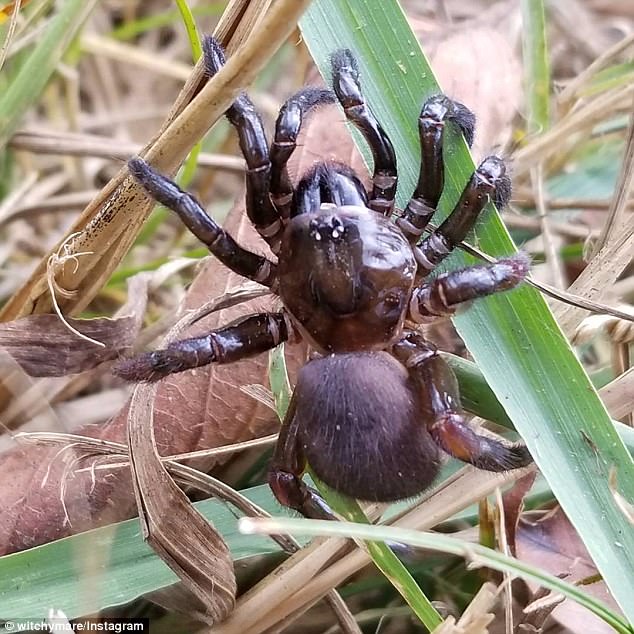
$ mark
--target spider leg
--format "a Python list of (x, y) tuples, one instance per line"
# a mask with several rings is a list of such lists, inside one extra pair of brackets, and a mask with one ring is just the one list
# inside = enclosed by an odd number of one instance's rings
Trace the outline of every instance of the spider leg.
[(418, 241), (429, 221), (435, 212), (444, 187), (443, 139), (446, 123), (451, 122), (459, 128), (470, 147), (473, 141), (475, 122), (475, 115), (462, 104), (451, 100), (443, 94), (432, 96), (424, 103), (418, 121), (421, 152), (419, 179), (413, 194), (397, 224), (414, 245)]
[(192, 195), (180, 189), (174, 182), (157, 172), (141, 158), (134, 158), (129, 161), (128, 166), (131, 174), (155, 200), (176, 212), (188, 229), (204, 244), (209, 248), (210, 252), (229, 268), (240, 275), (269, 287), (273, 286), (277, 278), (277, 266), (266, 258), (244, 249), (222, 228), (210, 217)]
[(344, 110), (346, 118), (358, 128), (369, 145), (372, 153), (374, 162), (373, 187), (368, 207), (387, 216), (392, 214), (397, 185), (397, 172), (395, 151), (391, 142), (381, 125), (366, 105), (360, 88), (358, 65), (351, 51), (343, 48), (332, 55), (333, 88)]
[(298, 215), (305, 213), (313, 213), (318, 211), (322, 203), (329, 203), (339, 206), (348, 205), (367, 206), (367, 194), (360, 180), (349, 167), (338, 163), (319, 163), (303, 177), (297, 185), (294, 195), (293, 214)]
[(338, 519), (317, 491), (308, 486), (301, 477), (305, 470), (307, 465), (301, 446), (298, 433), (299, 421), (296, 415), (297, 404), (295, 395), (293, 395), (282, 425), (269, 470), (268, 477), (269, 485), (277, 500), (283, 505), (294, 509), (307, 517), (317, 519)]
[(419, 243), (414, 249), (415, 256), (419, 266), (419, 275), (425, 277), (462, 241), (473, 227), (480, 213), (491, 198), (498, 207), (502, 207), (508, 202), (511, 192), (511, 185), (504, 162), (496, 156), (489, 156), (478, 167), (464, 189), (459, 200), (454, 209), (441, 224), (437, 229)]
[(489, 436), (479, 434), (469, 426), (461, 407), (457, 381), (453, 372), (432, 344), (426, 341), (417, 333), (410, 332), (395, 344), (393, 350), (395, 355), (407, 368), (411, 378), (419, 390), (422, 413), (427, 422), (428, 430), (437, 445), (447, 453), (478, 468), (490, 471), (504, 471), (526, 466), (532, 462), (531, 456), (525, 446), (520, 444), (508, 444)]
[[(246, 212), (258, 232), (268, 243), (273, 251), (277, 252), (283, 229), (282, 223), (270, 196), (271, 172), (272, 168), (269, 153), (268, 145), (261, 118), (248, 96), (244, 93), (239, 96), (225, 113), (228, 120), (235, 127), (238, 134), (240, 147), (247, 164), (246, 181)], [(212, 76), (218, 72), (225, 62), (225, 54), (220, 44), (212, 36), (203, 39), (203, 49), (207, 73)]]
[(146, 353), (124, 360), (114, 367), (113, 373), (128, 381), (135, 382), (141, 381), (153, 382), (172, 374), (213, 363), (226, 364), (250, 357), (271, 349), (288, 339), (289, 333), (285, 315), (281, 312), (255, 314), (244, 317), (205, 335), (173, 342), (167, 348)]
[(290, 216), (293, 193), (293, 188), (288, 171), (287, 162), (295, 149), (299, 133), (305, 119), (314, 108), (335, 102), (335, 95), (329, 90), (312, 87), (308, 87), (299, 91), (290, 97), (281, 108), (276, 123), (274, 140), (271, 146), (270, 159), (272, 164), (271, 181), (271, 198), (281, 217), (285, 219)]
[(510, 257), (498, 260), (496, 263), (472, 266), (440, 275), (432, 280), (423, 283), (413, 290), (408, 317), (417, 323), (433, 321), (436, 317), (454, 314), (458, 306), (476, 299), (514, 288), (525, 278), (529, 270), (530, 260), (526, 254), (518, 253)]

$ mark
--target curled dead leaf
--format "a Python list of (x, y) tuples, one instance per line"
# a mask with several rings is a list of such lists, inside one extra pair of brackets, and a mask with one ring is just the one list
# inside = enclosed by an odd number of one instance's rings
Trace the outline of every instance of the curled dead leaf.
[(88, 337), (103, 344), (99, 345), (91, 341), (80, 342), (77, 335), (55, 315), (34, 315), (0, 325), (0, 347), (9, 354), (20, 365), (24, 372), (33, 377), (53, 377), (76, 373), (92, 368), (101, 363), (116, 358), (132, 345), (137, 335), (134, 318), (126, 317), (116, 320), (105, 318), (86, 320), (69, 319), (68, 324)]
[[(128, 279), (128, 301), (118, 312), (116, 318), (78, 319), (69, 319), (62, 321), (56, 314), (34, 315), (0, 324), (0, 348), (10, 355), (21, 367), (25, 373), (32, 377), (56, 377), (81, 372), (94, 367), (103, 362), (119, 357), (133, 345), (139, 333), (147, 303), (148, 288), (155, 274), (140, 274)], [(96, 342), (83, 341), (76, 335), (77, 330), (85, 337)]]
[(211, 624), (224, 620), (235, 604), (236, 584), (231, 555), (227, 545), (211, 523), (206, 520), (195, 510), (186, 496), (173, 480), (163, 465), (157, 452), (152, 424), (154, 400), (156, 385), (143, 384), (136, 387), (129, 410), (128, 429), (128, 443), (134, 490), (144, 536), (158, 555), (179, 577), (187, 588), (201, 603)]
[(512, 555), (515, 556), (516, 552), (516, 543), (515, 545), (517, 527), (521, 514), (524, 509), (524, 499), (531, 489), (535, 481), (537, 474), (537, 470), (532, 470), (513, 484), (514, 485), (502, 494), (504, 517), (504, 528), (506, 535), (506, 541)]

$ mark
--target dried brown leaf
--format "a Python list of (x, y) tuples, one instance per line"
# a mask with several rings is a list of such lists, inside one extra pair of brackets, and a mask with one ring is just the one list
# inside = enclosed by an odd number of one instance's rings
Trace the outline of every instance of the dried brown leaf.
[(211, 624), (224, 620), (233, 608), (235, 600), (236, 584), (231, 555), (227, 545), (211, 523), (203, 518), (193, 507), (186, 496), (169, 475), (158, 454), (153, 431), (153, 408), (156, 385), (145, 384), (137, 386), (130, 405), (128, 424), (128, 442), (135, 495), (144, 536), (155, 551), (181, 579), (185, 586), (201, 603)]
[[(34, 315), (6, 323), (0, 323), (0, 348), (10, 355), (21, 367), (24, 372), (32, 377), (55, 377), (81, 372), (94, 367), (103, 362), (117, 358), (132, 346), (138, 335), (146, 307), (148, 290), (153, 274), (140, 274), (128, 280), (128, 303), (119, 310), (116, 318), (74, 319), (61, 320), (56, 314)], [(100, 344), (80, 339), (72, 329)]]
[[(90, 471), (77, 473), (77, 468), (94, 466), (96, 460), (81, 454), (76, 454), (72, 446), (62, 449), (46, 447), (18, 446), (12, 450), (4, 452), (0, 464), (0, 501), (3, 511), (3, 521), (0, 525), (0, 555), (22, 550), (78, 532), (131, 517), (134, 507), (128, 470), (118, 470), (103, 477), (94, 477)], [(78, 430), (82, 435), (124, 441), (124, 420), (116, 419), (107, 425), (86, 425)]]
[(477, 123), (474, 154), (480, 157), (490, 153), (492, 148), (506, 143), (511, 133), (511, 122), (516, 115), (522, 99), (521, 66), (516, 50), (505, 35), (493, 28), (483, 27), (469, 27), (451, 35), (439, 43), (431, 57), (431, 64), (439, 83), (450, 97), (462, 102), (475, 112)]
[[(541, 518), (531, 521), (524, 515), (518, 527), (517, 536), (517, 554), (518, 558), (554, 575), (565, 576), (566, 580), (572, 583), (597, 575), (597, 570), (580, 538), (561, 509), (557, 508)], [(607, 634), (613, 630), (603, 621), (572, 601), (567, 600), (554, 610), (553, 617), (574, 632), (582, 632), (590, 634)], [(618, 613), (619, 609), (603, 581), (584, 585), (584, 591), (598, 598)]]
[(134, 317), (125, 317), (118, 319), (101, 318), (86, 320), (67, 319), (68, 324), (90, 339), (101, 342), (102, 346), (92, 342), (80, 340), (76, 334), (55, 315), (34, 315), (0, 325), (0, 347), (9, 354), (20, 365), (24, 372), (33, 377), (49, 377), (62, 376), (87, 370), (103, 362), (116, 358), (133, 344), (137, 334)]

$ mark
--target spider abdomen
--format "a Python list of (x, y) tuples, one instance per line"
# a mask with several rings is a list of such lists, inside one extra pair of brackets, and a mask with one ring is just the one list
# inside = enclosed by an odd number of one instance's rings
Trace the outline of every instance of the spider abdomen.
[(296, 397), (300, 449), (318, 477), (335, 490), (361, 500), (384, 502), (412, 497), (427, 488), (437, 475), (439, 467), (439, 453), (428, 432), (405, 368), (385, 352), (362, 352), (327, 356), (311, 361), (301, 370), (296, 387)]

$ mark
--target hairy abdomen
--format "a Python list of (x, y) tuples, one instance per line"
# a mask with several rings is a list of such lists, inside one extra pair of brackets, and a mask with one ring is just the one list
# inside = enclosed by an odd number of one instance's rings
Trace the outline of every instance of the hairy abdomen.
[(324, 357), (311, 361), (301, 370), (296, 388), (297, 407), (296, 414), (300, 421), (300, 448), (316, 475), (335, 490), (356, 498), (369, 501), (391, 501), (414, 496), (428, 487), (437, 475), (439, 467), (438, 449), (431, 439), (421, 418), (417, 396), (411, 389), (406, 370), (396, 359), (383, 352), (363, 352)]

